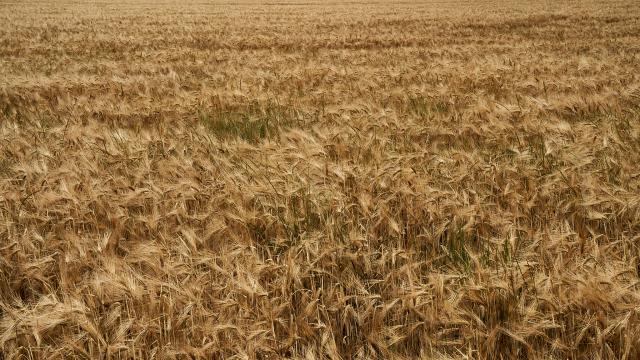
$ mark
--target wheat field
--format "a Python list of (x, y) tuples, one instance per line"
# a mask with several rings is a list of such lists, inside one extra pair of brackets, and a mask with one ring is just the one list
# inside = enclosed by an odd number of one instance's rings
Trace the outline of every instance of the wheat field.
[(640, 359), (640, 1), (479, 1), (329, 2), (147, 1), (133, 0), (97, 2), (48, 0), (44, 2), (0, 1), (0, 359)]

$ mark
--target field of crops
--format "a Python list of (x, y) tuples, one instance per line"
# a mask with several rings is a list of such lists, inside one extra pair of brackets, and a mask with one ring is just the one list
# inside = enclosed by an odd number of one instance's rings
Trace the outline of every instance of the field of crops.
[(48, 2), (0, 2), (0, 359), (233, 359), (640, 359), (640, 1), (484, 1), (327, 2), (144, 1)]

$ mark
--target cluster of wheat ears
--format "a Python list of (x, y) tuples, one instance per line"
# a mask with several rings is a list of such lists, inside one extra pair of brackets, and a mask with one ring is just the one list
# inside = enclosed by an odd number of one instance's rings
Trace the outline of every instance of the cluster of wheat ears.
[(139, 1), (71, 2), (49, 0), (43, 3), (0, 2), (0, 359), (27, 358), (162, 359), (448, 359), (639, 359), (640, 350), (640, 1), (483, 1), (469, 4), (451, 1), (367, 2), (143, 2)]

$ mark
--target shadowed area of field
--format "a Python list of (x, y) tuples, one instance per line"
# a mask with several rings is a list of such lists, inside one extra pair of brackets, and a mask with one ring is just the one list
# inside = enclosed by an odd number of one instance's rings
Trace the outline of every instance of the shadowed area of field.
[(0, 359), (26, 358), (457, 359), (632, 359), (640, 357), (640, 54), (640, 2), (623, 0), (603, 4), (593, 1), (528, 2), (486, 1), (463, 4), (451, 1), (399, 2), (64, 2), (0, 2)]

